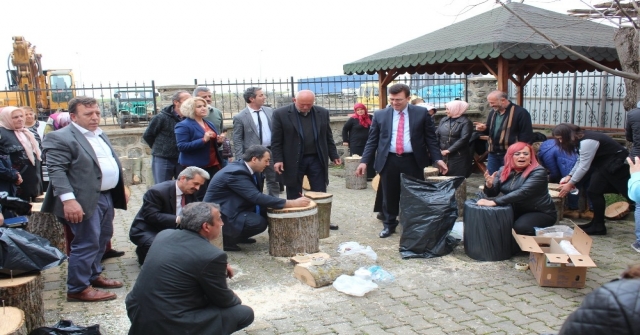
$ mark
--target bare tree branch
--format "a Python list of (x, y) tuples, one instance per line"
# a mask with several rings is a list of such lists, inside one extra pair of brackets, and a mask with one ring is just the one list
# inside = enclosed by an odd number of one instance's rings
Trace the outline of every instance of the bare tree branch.
[(635, 29), (640, 29), (640, 28), (636, 23), (633, 18), (630, 17), (630, 16), (622, 6), (619, 0), (615, 0), (615, 2), (617, 5), (619, 9), (632, 24), (633, 25)]
[(601, 70), (612, 74), (618, 76), (628, 79), (633, 80), (640, 80), (640, 75), (634, 73), (630, 73), (616, 70), (603, 65), (586, 57), (583, 55), (557, 42), (553, 39), (542, 32), (533, 26), (527, 21), (512, 10), (501, 1), (497, 0), (495, 1), (526, 25), (544, 38), (551, 42), (554, 46), (563, 50), (575, 56), (589, 64)]
[(581, 2), (589, 7), (594, 11), (600, 14), (601, 17), (607, 20), (619, 28), (623, 27), (622, 26), (606, 16), (600, 11), (594, 7), (583, 0), (581, 0)]

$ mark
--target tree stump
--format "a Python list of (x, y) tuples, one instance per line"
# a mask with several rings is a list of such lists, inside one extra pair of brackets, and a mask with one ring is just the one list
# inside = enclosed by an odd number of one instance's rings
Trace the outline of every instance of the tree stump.
[(357, 156), (345, 157), (345, 173), (346, 189), (366, 189), (367, 187), (366, 173), (361, 176), (356, 176), (355, 172), (360, 162), (361, 157), (356, 155)]
[(123, 178), (125, 185), (136, 185), (142, 183), (142, 162), (140, 158), (131, 158), (124, 156), (119, 158), (122, 166)]
[(24, 311), (25, 317), (26, 330), (29, 332), (36, 328), (44, 326), (44, 313), (43, 296), (44, 282), (41, 274), (9, 278), (4, 278), (0, 279), (0, 299), (4, 300), (6, 306), (13, 306)]
[(437, 176), (439, 175), (439, 171), (438, 168), (432, 167), (425, 167), (424, 170), (424, 178), (426, 181), (428, 177)]
[[(466, 187), (466, 179), (464, 179), (460, 186), (456, 189), (455, 193), (455, 197), (458, 209), (458, 216), (463, 218), (464, 214), (464, 207), (467, 196)], [(431, 176), (424, 179), (428, 181), (433, 181), (437, 182), (453, 178), (457, 178), (450, 176)], [(426, 175), (426, 168), (425, 173)]]
[(330, 236), (331, 212), (332, 206), (332, 194), (328, 193), (319, 192), (315, 192), (307, 191), (304, 195), (315, 202), (317, 204), (318, 212), (318, 234), (320, 239), (326, 238)]
[(294, 267), (294, 277), (306, 284), (315, 288), (326, 286), (332, 284), (335, 279), (341, 275), (353, 275), (356, 270), (361, 267), (367, 267), (375, 264), (375, 261), (363, 254), (355, 254), (351, 255), (344, 255), (337, 257), (327, 259), (325, 263), (321, 265), (311, 265), (311, 263), (300, 263)]
[(307, 176), (305, 175), (304, 174), (303, 179), (302, 189), (306, 191), (310, 191), (311, 190), (309, 181)]
[(25, 314), (21, 309), (14, 307), (4, 307), (0, 309), (0, 334), (7, 335), (27, 335), (28, 333), (26, 327), (25, 318)]
[(555, 224), (558, 224), (561, 219), (562, 221), (564, 208), (565, 201), (565, 197), (560, 197), (558, 191), (550, 190), (549, 189), (549, 193), (551, 197), (557, 212), (557, 218)]
[(380, 181), (380, 176), (381, 175), (377, 174), (376, 175), (372, 180), (372, 187), (375, 193), (376, 191), (377, 193), (379, 185)]
[(60, 223), (54, 214), (39, 212), (43, 203), (32, 203), (32, 213), (29, 217), (29, 221), (25, 230), (48, 240), (52, 246), (64, 252), (66, 249), (66, 242), (64, 236), (64, 229), (63, 224)]
[(277, 209), (268, 209), (269, 235), (269, 254), (275, 257), (290, 257), (300, 253), (314, 253), (319, 251), (318, 222), (318, 211), (316, 203), (312, 201), (309, 206), (304, 207)]
[(605, 218), (612, 220), (618, 220), (623, 218), (630, 212), (630, 208), (629, 204), (625, 200), (620, 202), (616, 202), (606, 207), (605, 212)]

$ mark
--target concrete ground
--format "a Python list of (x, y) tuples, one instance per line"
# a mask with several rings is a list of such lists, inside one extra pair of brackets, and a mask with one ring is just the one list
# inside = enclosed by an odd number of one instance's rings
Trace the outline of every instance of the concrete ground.
[[(258, 236), (256, 244), (243, 246), (243, 252), (228, 252), (230, 262), (236, 270), (236, 277), (228, 284), (255, 313), (255, 323), (238, 334), (537, 334), (558, 331), (566, 317), (578, 307), (586, 294), (616, 277), (630, 264), (640, 262), (640, 255), (629, 247), (634, 240), (632, 214), (624, 220), (607, 222), (608, 236), (595, 236), (591, 255), (598, 267), (589, 269), (585, 289), (572, 289), (539, 287), (530, 271), (522, 272), (514, 269), (515, 262), (527, 262), (525, 254), (502, 262), (479, 262), (469, 258), (460, 244), (451, 254), (440, 258), (402, 260), (398, 252), (400, 232), (384, 240), (378, 237), (381, 226), (372, 210), (375, 195), (370, 186), (364, 190), (349, 190), (340, 176), (343, 170), (333, 170), (328, 191), (333, 194), (332, 221), (341, 227), (328, 238), (320, 240), (320, 250), (338, 258), (337, 247), (342, 242), (355, 241), (372, 247), (378, 256), (377, 264), (395, 276), (395, 282), (377, 289), (362, 297), (353, 297), (336, 291), (333, 287), (310, 288), (293, 277), (293, 266), (287, 259), (271, 257), (268, 252), (268, 236), (266, 232)], [(59, 267), (45, 271), (45, 317), (47, 325), (52, 325), (61, 319), (69, 319), (80, 325), (100, 324), (103, 334), (126, 334), (130, 324), (126, 314), (124, 298), (132, 288), (140, 270), (135, 257), (134, 246), (128, 239), (129, 227), (141, 203), (146, 185), (133, 186), (129, 211), (116, 210), (114, 248), (126, 251), (125, 257), (106, 260), (104, 273), (107, 277), (124, 281), (125, 287), (113, 290), (119, 295), (117, 300), (95, 303), (66, 302), (66, 263)], [(468, 179), (468, 193), (473, 195), (482, 179), (479, 174)]]

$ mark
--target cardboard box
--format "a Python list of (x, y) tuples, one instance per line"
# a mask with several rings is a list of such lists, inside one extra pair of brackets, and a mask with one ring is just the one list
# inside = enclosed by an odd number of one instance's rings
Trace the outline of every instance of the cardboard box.
[[(593, 242), (592, 238), (575, 224), (574, 231), (572, 238), (556, 238), (533, 236), (519, 235), (513, 229), (511, 233), (522, 250), (530, 252), (529, 263), (529, 267), (540, 286), (552, 287), (575, 288), (583, 288), (585, 285), (586, 274), (589, 267), (596, 267), (596, 265), (589, 256), (590, 250)], [(569, 240), (581, 255), (569, 255), (565, 253), (559, 244), (563, 240)]]

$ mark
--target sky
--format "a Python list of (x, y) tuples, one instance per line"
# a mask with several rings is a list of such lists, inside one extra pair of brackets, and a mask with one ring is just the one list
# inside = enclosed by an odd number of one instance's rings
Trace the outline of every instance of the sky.
[[(92, 84), (139, 83), (155, 80), (156, 85), (193, 84), (195, 78), (200, 82), (224, 81), (314, 77), (342, 75), (343, 65), (500, 6), (493, 0), (325, 0), (321, 1), (291, 0), (243, 0), (239, 1), (201, 0), (163, 1), (137, 0), (32, 0), (26, 1), (7, 1), (2, 4), (4, 25), (0, 32), (0, 69), (7, 69), (7, 62), (12, 49), (12, 36), (22, 36), (37, 47), (37, 52), (42, 54), (43, 69), (73, 69), (76, 83)], [(584, 8), (604, 0), (524, 0), (525, 4), (565, 13), (567, 9)], [(2, 79), (1, 90), (6, 84), (6, 79)]]

